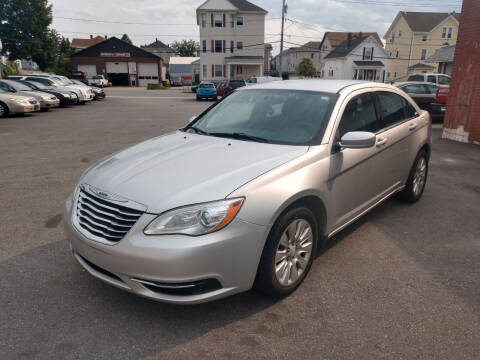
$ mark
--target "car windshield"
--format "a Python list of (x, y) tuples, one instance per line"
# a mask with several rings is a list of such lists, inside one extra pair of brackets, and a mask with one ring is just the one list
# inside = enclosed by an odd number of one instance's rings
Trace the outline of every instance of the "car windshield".
[(32, 90), (31, 88), (26, 85), (13, 81), (7, 83), (17, 91), (28, 91)]
[(214, 84), (202, 84), (201, 83), (200, 88), (215, 88)]
[(307, 91), (254, 89), (236, 92), (205, 112), (195, 121), (185, 128), (185, 131), (194, 132), (206, 135), (228, 137), (239, 139), (284, 144), (300, 145), (315, 144), (322, 135), (327, 120), (336, 98), (336, 94)]
[(50, 87), (38, 82), (30, 81), (31, 85), (32, 84), (39, 89), (49, 89)]

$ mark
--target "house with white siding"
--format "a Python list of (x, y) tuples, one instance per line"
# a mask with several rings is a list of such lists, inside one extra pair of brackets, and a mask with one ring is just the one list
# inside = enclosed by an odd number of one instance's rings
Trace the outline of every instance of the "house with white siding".
[(359, 37), (352, 36), (335, 47), (324, 59), (324, 66), (322, 72), (322, 77), (329, 79), (338, 79), (347, 80), (352, 79), (384, 82), (385, 78), (385, 66), (388, 56), (384, 49), (372, 35)]
[(229, 79), (246, 79), (252, 76), (261, 76), (264, 72), (264, 38), (265, 16), (268, 12), (247, 0), (207, 0), (196, 9), (197, 20), (200, 30), (200, 81), (219, 81)]

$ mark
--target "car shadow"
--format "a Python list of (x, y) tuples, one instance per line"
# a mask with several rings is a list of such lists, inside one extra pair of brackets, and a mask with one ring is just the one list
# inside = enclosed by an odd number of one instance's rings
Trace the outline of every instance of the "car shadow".
[[(37, 248), (0, 263), (2, 287), (0, 298), (1, 308), (0, 323), (15, 327), (15, 331), (0, 330), (0, 336), (5, 344), (16, 344), (21, 336), (21, 345), (4, 348), (2, 358), (73, 358), (79, 354), (96, 354), (96, 358), (106, 358), (126, 348), (130, 357), (137, 358), (183, 344), (212, 330), (250, 316), (272, 305), (276, 301), (251, 291), (209, 303), (187, 306), (167, 304), (149, 300), (113, 287), (92, 277), (73, 259), (66, 240)], [(142, 338), (139, 345), (138, 337)]]

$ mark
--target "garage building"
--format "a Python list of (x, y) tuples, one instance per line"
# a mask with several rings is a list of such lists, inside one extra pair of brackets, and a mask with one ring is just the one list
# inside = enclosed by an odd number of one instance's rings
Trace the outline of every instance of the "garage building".
[(162, 70), (163, 62), (161, 58), (156, 55), (121, 40), (115, 37), (113, 37), (71, 55), (71, 65), (72, 71), (84, 71), (90, 79), (94, 75), (103, 75), (111, 82), (113, 86), (139, 86), (144, 87), (151, 83), (158, 84), (162, 76)]

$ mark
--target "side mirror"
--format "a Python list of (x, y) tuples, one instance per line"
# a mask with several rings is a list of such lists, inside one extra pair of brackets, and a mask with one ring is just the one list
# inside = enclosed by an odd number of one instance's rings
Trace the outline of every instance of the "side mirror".
[(188, 123), (190, 123), (196, 119), (197, 117), (198, 116), (193, 116), (188, 119)]
[(340, 141), (339, 146), (343, 148), (350, 148), (354, 149), (365, 148), (369, 148), (374, 146), (376, 141), (376, 135), (370, 132), (357, 131), (353, 131), (347, 133), (343, 135)]

